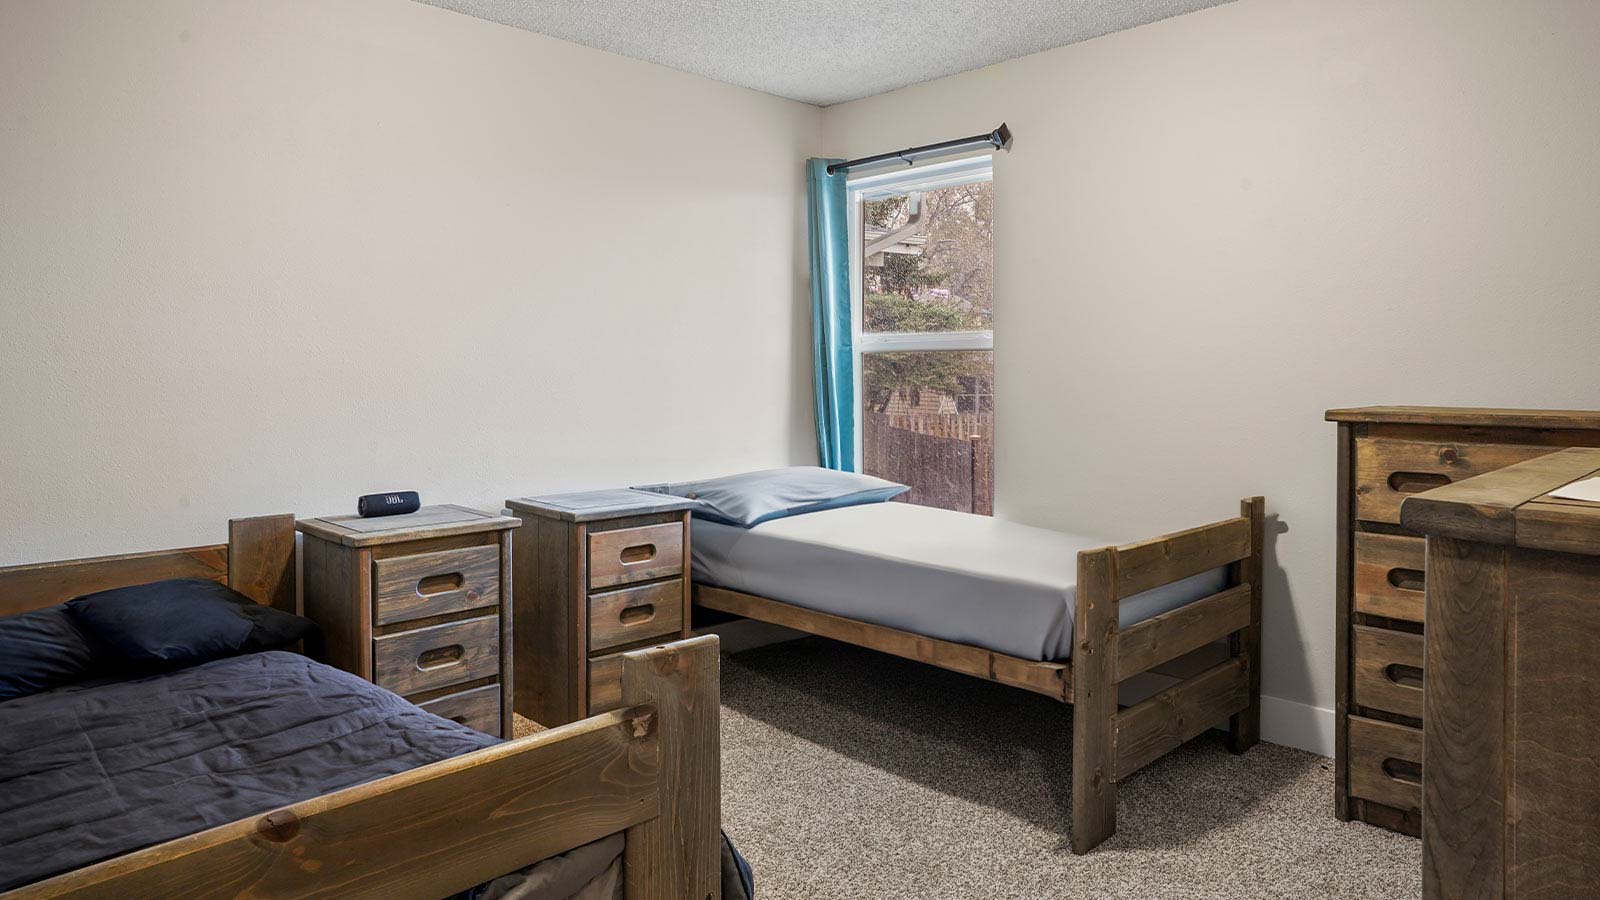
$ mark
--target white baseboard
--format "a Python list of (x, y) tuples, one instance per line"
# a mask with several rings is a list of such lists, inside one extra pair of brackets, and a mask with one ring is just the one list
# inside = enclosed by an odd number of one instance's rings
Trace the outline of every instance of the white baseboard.
[[(1261, 726), (1263, 740), (1330, 757), (1334, 750), (1334, 710), (1263, 695), (1262, 699)], [(721, 637), (723, 652), (736, 652), (806, 636), (801, 632), (753, 620), (734, 620), (696, 633), (716, 633)], [(1177, 679), (1164, 674), (1148, 673), (1135, 676), (1119, 685), (1119, 703), (1131, 706), (1175, 683)]]
[(1334, 756), (1335, 715), (1333, 710), (1264, 695), (1261, 699), (1262, 740), (1296, 748), (1328, 757)]

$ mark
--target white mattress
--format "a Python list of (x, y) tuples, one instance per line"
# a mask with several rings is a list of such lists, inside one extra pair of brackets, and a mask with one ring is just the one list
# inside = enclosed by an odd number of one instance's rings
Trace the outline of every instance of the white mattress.
[[(1071, 654), (1075, 607), (1076, 553), (1115, 542), (1017, 524), (989, 517), (887, 501), (772, 520), (747, 529), (694, 518), (691, 526), (694, 580), (811, 609), (1033, 660), (1066, 660)], [(1122, 600), (1118, 622), (1123, 628), (1210, 595), (1226, 587), (1226, 570), (1220, 568)]]

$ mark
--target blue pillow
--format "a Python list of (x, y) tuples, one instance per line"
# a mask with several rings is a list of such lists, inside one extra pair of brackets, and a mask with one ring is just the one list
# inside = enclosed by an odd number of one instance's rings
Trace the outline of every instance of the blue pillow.
[(0, 618), (0, 701), (31, 695), (80, 680), (93, 669), (93, 652), (88, 639), (69, 614), (63, 603), (52, 606)]
[(698, 501), (693, 515), (727, 524), (749, 527), (774, 519), (823, 510), (886, 501), (909, 490), (908, 486), (867, 475), (815, 467), (789, 467), (740, 474), (702, 481), (663, 485), (650, 489)]
[(99, 592), (71, 600), (66, 604), (76, 623), (125, 663), (135, 667), (167, 667), (193, 665), (223, 657), (286, 647), (309, 636), (317, 627), (309, 620), (253, 601), (218, 582), (196, 578), (167, 580)]

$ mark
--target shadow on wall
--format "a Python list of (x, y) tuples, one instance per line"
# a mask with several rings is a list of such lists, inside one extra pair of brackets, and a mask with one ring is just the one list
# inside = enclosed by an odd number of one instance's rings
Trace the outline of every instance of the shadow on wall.
[[(1295, 605), (1287, 573), (1279, 563), (1278, 543), (1280, 535), (1289, 533), (1290, 527), (1275, 511), (1265, 515), (1263, 554), (1263, 633), (1262, 638), (1263, 674), (1270, 673), (1273, 680), (1287, 686), (1299, 686), (1307, 691), (1314, 682), (1305, 636), (1300, 633), (1300, 620), (1294, 616)], [(1265, 685), (1264, 696), (1275, 696), (1271, 685)], [(1294, 723), (1285, 727), (1304, 728), (1305, 723)], [(1311, 735), (1297, 735), (1303, 740), (1312, 740)], [(1270, 733), (1272, 729), (1270, 722), (1263, 726)]]
[[(723, 706), (784, 732), (938, 792), (988, 806), (1061, 836), (1060, 852), (1068, 852), (1071, 816), (1071, 707), (1034, 694), (819, 638), (807, 638), (730, 654), (723, 660)], [(1117, 843), (1124, 848), (1182, 846), (1249, 813), (1268, 797), (1327, 761), (1313, 755), (1280, 747), (1260, 748), (1237, 758), (1226, 751), (1222, 733), (1213, 731), (1183, 746), (1121, 784)]]

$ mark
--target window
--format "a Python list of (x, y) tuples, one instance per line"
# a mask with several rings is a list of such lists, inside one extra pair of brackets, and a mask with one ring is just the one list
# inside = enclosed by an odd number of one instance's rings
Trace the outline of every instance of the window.
[(911, 485), (908, 502), (989, 515), (993, 508), (993, 438), (994, 434), (992, 160), (987, 156), (850, 179), (854, 340), (858, 384), (857, 459), (862, 472)]

